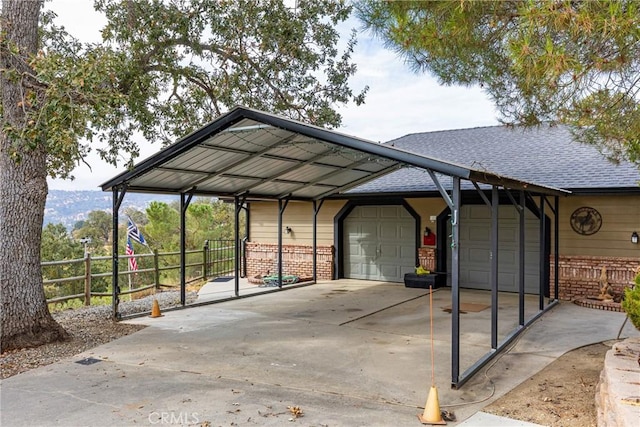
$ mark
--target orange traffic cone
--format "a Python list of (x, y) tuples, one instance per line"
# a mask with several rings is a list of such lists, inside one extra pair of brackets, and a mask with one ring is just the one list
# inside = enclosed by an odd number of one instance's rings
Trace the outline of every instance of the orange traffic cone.
[(437, 389), (435, 386), (431, 386), (427, 401), (424, 410), (423, 414), (417, 416), (422, 424), (437, 425), (446, 425), (446, 421), (443, 420), (440, 409)]
[(152, 310), (150, 317), (155, 318), (163, 316), (161, 313), (158, 301), (156, 300), (158, 299), (154, 299), (153, 303)]

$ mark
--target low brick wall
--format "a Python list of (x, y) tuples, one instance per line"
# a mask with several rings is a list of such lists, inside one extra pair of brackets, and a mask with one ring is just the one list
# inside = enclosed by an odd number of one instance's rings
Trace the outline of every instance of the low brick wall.
[(418, 257), (420, 265), (424, 268), (430, 271), (436, 271), (436, 248), (430, 247), (419, 247), (418, 250)]
[[(566, 300), (573, 300), (585, 297), (597, 297), (600, 293), (601, 284), (600, 283), (601, 269), (605, 266), (607, 273), (607, 279), (613, 290), (614, 294), (621, 294), (625, 288), (629, 287), (635, 276), (635, 272), (640, 264), (640, 258), (604, 257), (576, 256), (559, 256), (559, 299)], [(551, 278), (552, 284), (554, 275), (553, 262), (551, 262)]]
[[(278, 244), (259, 243), (247, 242), (246, 249), (247, 277), (251, 278), (257, 275), (265, 276), (277, 274), (278, 252)], [(282, 255), (283, 265), (283, 274), (288, 275), (296, 275), (302, 278), (311, 278), (313, 273), (313, 250), (312, 246), (304, 245), (283, 245)], [(316, 253), (317, 267), (317, 280), (331, 280), (333, 277), (334, 263), (334, 247), (331, 245), (318, 245)]]

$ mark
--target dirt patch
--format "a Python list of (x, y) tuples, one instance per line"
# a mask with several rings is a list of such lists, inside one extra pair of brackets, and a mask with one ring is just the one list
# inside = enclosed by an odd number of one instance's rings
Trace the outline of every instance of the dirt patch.
[(565, 354), (539, 372), (499, 399), (483, 409), (484, 412), (552, 427), (589, 427), (597, 425), (595, 401), (596, 388), (604, 362), (605, 354), (612, 347), (604, 342), (575, 349)]

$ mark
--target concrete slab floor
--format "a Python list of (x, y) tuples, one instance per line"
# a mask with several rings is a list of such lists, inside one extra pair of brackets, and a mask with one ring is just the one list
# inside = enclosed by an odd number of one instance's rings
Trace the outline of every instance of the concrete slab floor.
[[(428, 290), (407, 288), (400, 284), (351, 280), (340, 280), (212, 305), (167, 312), (159, 318), (144, 317), (127, 321), (151, 327), (61, 362), (9, 378), (1, 382), (1, 425), (198, 425), (208, 421), (213, 425), (249, 425), (356, 426), (420, 425), (416, 415), (422, 412), (432, 381)], [(595, 310), (564, 302), (541, 318), (507, 351), (457, 391), (450, 388), (451, 315), (442, 308), (451, 303), (449, 289), (437, 289), (433, 295), (435, 384), (438, 388), (441, 408), (455, 412), (459, 424), (567, 351), (588, 344), (615, 338), (624, 319), (624, 314)], [(490, 309), (461, 314), (462, 336), (461, 372), (489, 350)], [(499, 295), (500, 335), (518, 323), (514, 295)], [(482, 302), (489, 297), (487, 292), (462, 290), (462, 302)], [(295, 418), (286, 407), (300, 406), (305, 417)], [(87, 358), (94, 358), (98, 363), (83, 365), (74, 362)], [(628, 323), (622, 336), (639, 333)], [(527, 302), (528, 312), (535, 312), (535, 302)]]

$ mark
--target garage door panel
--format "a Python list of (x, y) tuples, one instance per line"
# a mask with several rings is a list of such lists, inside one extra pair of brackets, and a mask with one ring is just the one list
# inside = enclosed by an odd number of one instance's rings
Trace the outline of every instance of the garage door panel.
[(490, 251), (485, 248), (470, 248), (468, 252), (469, 256), (468, 258), (469, 262), (482, 263), (490, 261)]
[(464, 212), (462, 216), (465, 219), (472, 219), (476, 220), (480, 219), (491, 220), (491, 209), (486, 206), (475, 206), (475, 209), (469, 209)]
[[(413, 246), (401, 246), (400, 251), (400, 255), (402, 259), (414, 259), (415, 255), (414, 254), (415, 250)], [(412, 270), (408, 272), (413, 272), (413, 268)]]
[(490, 275), (487, 271), (483, 270), (478, 270), (468, 269), (466, 276), (468, 278), (469, 284), (464, 286), (475, 287), (479, 287), (486, 288), (490, 282)]
[[(395, 206), (380, 206), (378, 212), (379, 212), (378, 217), (381, 218), (388, 218), (395, 219), (401, 217), (401, 213), (399, 207)], [(401, 210), (406, 211), (403, 207)]]
[[(484, 289), (490, 289), (491, 255), (491, 211), (485, 205), (466, 205), (461, 207), (460, 218), (460, 286)], [(519, 224), (520, 220), (517, 211), (511, 206), (501, 206), (499, 210), (499, 234), (498, 279), (499, 289), (505, 291), (517, 291), (519, 276), (519, 243), (520, 237)], [(525, 291), (531, 293), (537, 293), (539, 285), (539, 221), (531, 212), (527, 210), (525, 222)], [(449, 246), (447, 261), (450, 267), (451, 254)]]
[(343, 225), (344, 234), (343, 239), (345, 251), (344, 258), (344, 276), (349, 278), (403, 282), (404, 273), (414, 271), (416, 230), (414, 219), (404, 207), (398, 206), (357, 206), (345, 219)]
[(396, 259), (400, 257), (401, 255), (400, 251), (400, 247), (398, 245), (388, 244), (384, 244), (384, 243), (380, 245), (380, 258), (384, 259), (387, 258), (391, 258)]
[(357, 217), (364, 218), (374, 218), (374, 219), (378, 217), (378, 212), (376, 208), (375, 207), (365, 206), (361, 206), (360, 209), (354, 209), (354, 211), (359, 211), (359, 215), (356, 215), (356, 219)]
[(490, 227), (486, 227), (482, 225), (480, 226), (475, 225), (468, 228), (468, 232), (465, 234), (465, 238), (469, 240), (475, 241), (484, 240), (490, 239)]
[(381, 239), (394, 240), (401, 240), (401, 226), (388, 225), (384, 224), (379, 224), (379, 236)]
[(400, 275), (399, 266), (391, 264), (381, 264), (380, 267), (380, 273), (383, 281), (384, 280), (391, 280), (399, 276)]
[(400, 233), (399, 231), (399, 236), (401, 240), (406, 242), (410, 242), (414, 244), (416, 234), (415, 233), (415, 224), (412, 223), (411, 225), (407, 225), (401, 224), (399, 225)]
[(518, 257), (516, 252), (512, 250), (500, 250), (499, 253), (498, 263), (500, 267), (509, 268), (517, 268)]
[(517, 289), (517, 275), (512, 273), (499, 273), (498, 278), (498, 286), (501, 291), (508, 291), (515, 292)]
[(515, 244), (518, 240), (518, 231), (516, 228), (508, 227), (499, 227), (498, 240), (500, 243), (511, 244)]

